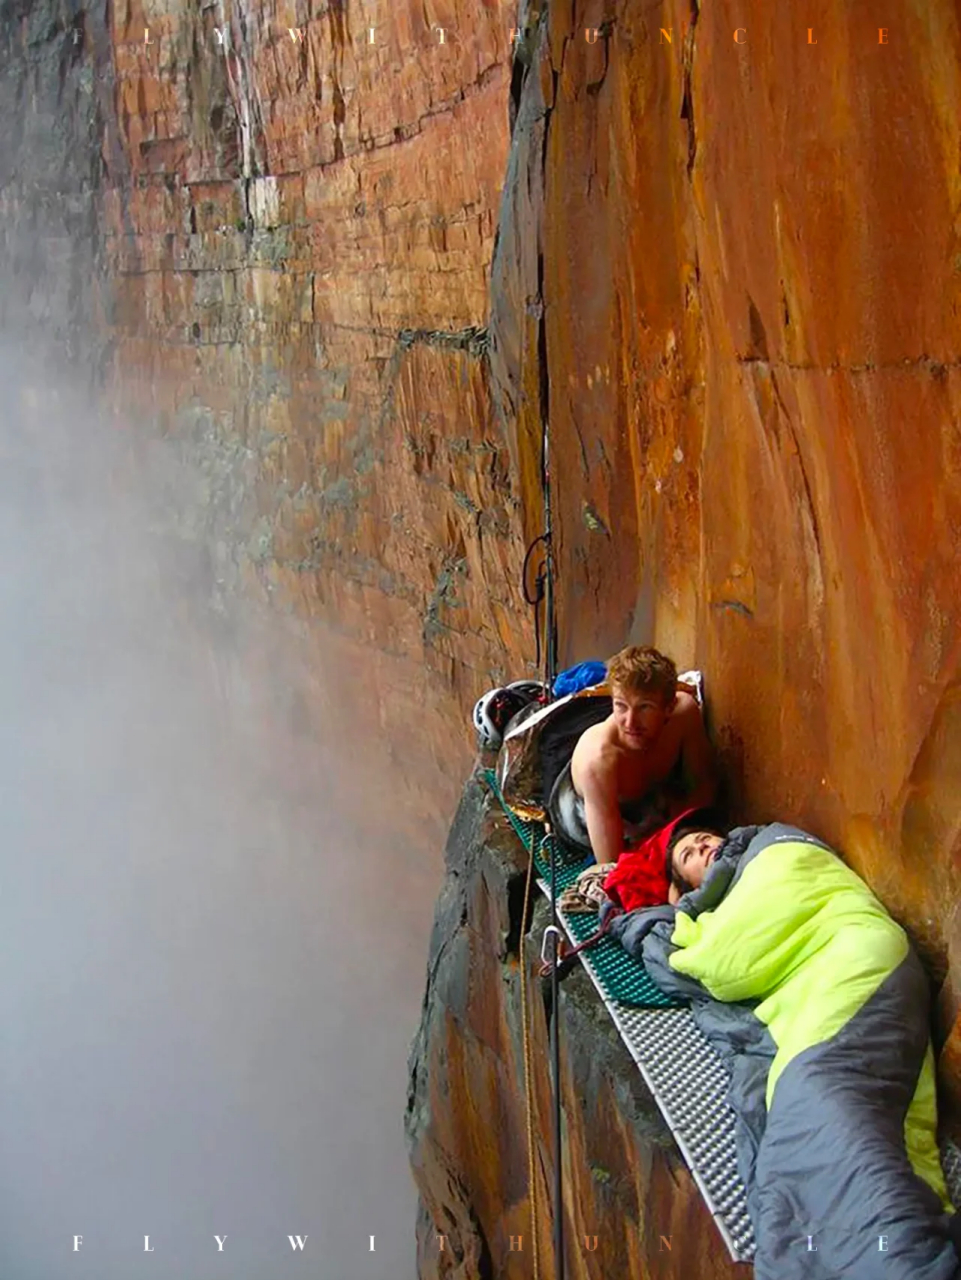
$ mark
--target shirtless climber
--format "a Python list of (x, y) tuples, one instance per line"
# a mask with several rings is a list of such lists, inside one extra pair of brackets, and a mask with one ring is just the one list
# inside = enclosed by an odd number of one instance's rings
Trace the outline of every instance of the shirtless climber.
[(561, 774), (552, 800), (561, 832), (583, 841), (586, 835), (598, 864), (615, 862), (625, 847), (684, 810), (709, 806), (716, 800), (717, 780), (714, 758), (696, 699), (678, 688), (675, 663), (654, 648), (630, 646), (617, 653), (606, 666), (613, 699), (612, 715), (584, 731), (577, 742), (569, 767)]

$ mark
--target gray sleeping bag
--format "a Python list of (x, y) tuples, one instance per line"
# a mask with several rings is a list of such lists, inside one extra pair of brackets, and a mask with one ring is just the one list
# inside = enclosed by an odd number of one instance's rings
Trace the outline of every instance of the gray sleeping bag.
[(763, 1280), (961, 1280), (961, 1267), (952, 1239), (955, 1225), (938, 1158), (933, 1057), (929, 1041), (929, 982), (904, 933), (855, 873), (821, 842), (791, 826), (737, 828), (721, 848), (703, 885), (672, 907), (657, 907), (614, 917), (609, 932), (643, 962), (663, 991), (690, 1000), (696, 1023), (732, 1071), (728, 1101), (735, 1114), (738, 1162), (757, 1242), (755, 1277)]

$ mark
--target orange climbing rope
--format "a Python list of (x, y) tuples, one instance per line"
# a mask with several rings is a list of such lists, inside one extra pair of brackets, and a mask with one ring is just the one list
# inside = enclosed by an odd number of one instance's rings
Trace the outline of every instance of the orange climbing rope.
[(523, 1057), (528, 1157), (529, 1194), (531, 1206), (531, 1232), (533, 1244), (533, 1280), (539, 1280), (539, 1226), (536, 1175), (534, 1125), (532, 1093), (532, 1080), (530, 1031), (527, 1001), (527, 961), (525, 953), (525, 937), (534, 864), (534, 843), (532, 841), (525, 887), (523, 910), (519, 939), (519, 952), (521, 995), (521, 1011), (523, 1046)]

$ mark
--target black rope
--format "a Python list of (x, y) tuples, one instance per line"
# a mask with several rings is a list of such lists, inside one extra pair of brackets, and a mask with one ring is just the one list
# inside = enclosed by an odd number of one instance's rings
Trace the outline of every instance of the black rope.
[[(553, 576), (552, 513), (550, 478), (548, 421), (545, 413), (542, 438), (541, 477), (545, 524), (545, 531), (532, 540), (526, 551), (522, 571), (522, 587), (525, 600), (534, 610), (536, 654), (535, 665), (541, 666), (541, 605), (545, 606), (544, 647), (544, 679), (547, 703), (552, 702), (557, 658), (557, 632)], [(552, 1014), (550, 1036), (553, 1083), (553, 1118), (555, 1162), (554, 1173), (554, 1234), (555, 1280), (565, 1280), (563, 1223), (561, 1093), (559, 1027), (559, 978), (562, 965), (558, 944), (559, 926), (557, 910), (557, 873), (556, 838), (552, 835), (548, 843), (550, 851), (551, 955), (549, 963)], [(529, 587), (529, 573), (532, 555), (542, 543), (545, 557), (537, 566), (533, 592)]]
[[(547, 704), (553, 701), (558, 647), (555, 606), (549, 427), (549, 388), (547, 372), (546, 328), (542, 320), (539, 333), (539, 353), (541, 378), (540, 399), (542, 426), (541, 457), (541, 482), (544, 513), (544, 532), (532, 541), (525, 554), (522, 575), (525, 600), (533, 607), (535, 616), (536, 666), (541, 664), (540, 606), (543, 602), (545, 614), (544, 639), (544, 680)], [(551, 1044), (553, 1073), (554, 1151), (554, 1234), (555, 1280), (565, 1280), (562, 1169), (561, 1084), (560, 1070), (558, 969), (559, 970), (556, 837), (552, 835), (550, 842), (551, 958)], [(544, 547), (544, 561), (538, 565), (534, 594), (528, 590), (528, 573), (533, 550), (542, 543)]]
[[(534, 609), (535, 641), (536, 647), (535, 666), (541, 666), (540, 606), (544, 599), (545, 593), (544, 587), (546, 574), (546, 561), (541, 561), (537, 568), (537, 575), (535, 581), (535, 590), (536, 594), (532, 595), (528, 589), (528, 573), (531, 556), (538, 545), (546, 540), (546, 534), (541, 534), (531, 542), (526, 552), (522, 571), (522, 587), (525, 600)], [(550, 702), (550, 690), (548, 700)]]
[[(551, 954), (551, 1034), (555, 1168), (554, 1173), (554, 1247), (556, 1280), (564, 1280), (565, 1273), (562, 1168), (562, 1151), (559, 984), (559, 934), (556, 837), (552, 835), (550, 842)], [(557, 636), (555, 607), (549, 425), (548, 405), (542, 401), (543, 424), (541, 464), (545, 525), (543, 537), (545, 553), (544, 581), (545, 625), (545, 679), (548, 703), (553, 700), (553, 687), (556, 674)]]

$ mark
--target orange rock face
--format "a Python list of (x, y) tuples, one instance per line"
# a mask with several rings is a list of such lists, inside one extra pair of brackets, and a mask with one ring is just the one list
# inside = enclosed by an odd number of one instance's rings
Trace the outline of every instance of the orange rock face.
[[(105, 376), (121, 413), (156, 417), (198, 464), (205, 494), (212, 591), (245, 587), (309, 624), (340, 677), (315, 700), (332, 724), (348, 718), (395, 759), (411, 815), (435, 833), (450, 813), (472, 753), (465, 715), (483, 688), (529, 669), (535, 643), (519, 580), (525, 544), (542, 530), (541, 435), (548, 418), (562, 663), (605, 655), (629, 640), (650, 641), (706, 673), (710, 719), (739, 817), (792, 819), (835, 843), (910, 931), (939, 982), (948, 1120), (961, 1119), (961, 929), (956, 910), (961, 839), (961, 381), (961, 178), (961, 32), (950, 0), (890, 6), (883, 16), (821, 0), (806, 14), (754, 0), (699, 5), (552, 4), (443, 3), (292, 3), (114, 4), (109, 21), (42, 22), (43, 5), (0, 4), (3, 65), (35, 68), (19, 82), (0, 72), (15, 164), (0, 191), (6, 257), (20, 228), (49, 227), (43, 254), (16, 259), (27, 314), (57, 327), (80, 296), (101, 319)], [(73, 159), (43, 174), (50, 199), (35, 199), (26, 181), (69, 108)], [(477, 1065), (456, 1038), (468, 1097)], [(470, 1126), (455, 1140), (474, 1158)], [(513, 22), (525, 27), (512, 59)]]
[[(510, 186), (495, 272), (494, 363), (502, 399), (514, 410), (524, 510), (537, 508), (532, 467), (541, 428), (529, 391), (541, 378), (551, 423), (563, 660), (602, 654), (629, 640), (650, 641), (706, 673), (709, 711), (737, 810), (754, 821), (786, 816), (834, 842), (910, 931), (939, 979), (956, 962), (961, 809), (961, 723), (958, 719), (961, 481), (958, 362), (961, 259), (958, 252), (959, 32), (953, 6), (934, 3), (921, 23), (904, 7), (881, 34), (871, 14), (853, 18), (831, 3), (799, 20), (789, 7), (706, 6), (686, 30), (667, 16), (623, 6), (596, 42), (559, 7), (551, 8), (518, 119), (512, 164), (524, 178)], [(543, 308), (543, 331), (517, 318), (531, 292)]]
[(170, 3), (162, 15), (132, 3), (115, 8), (111, 36), (119, 109), (110, 140), (123, 160), (106, 195), (105, 255), (116, 298), (111, 384), (120, 413), (154, 415), (202, 461), (209, 480), (219, 576), (309, 620), (340, 651), (336, 681), (344, 695), (343, 718), (410, 756), (403, 771), (437, 837), (450, 815), (472, 748), (463, 718), (484, 688), (526, 672), (534, 639), (519, 580), (524, 549), (506, 438), (492, 411), (486, 360), (491, 258), (508, 145), (509, 30), (498, 8), (453, 4), (429, 14), (419, 6), (330, 4), (311, 16), (286, 3), (228, 4), (213, 10)]

